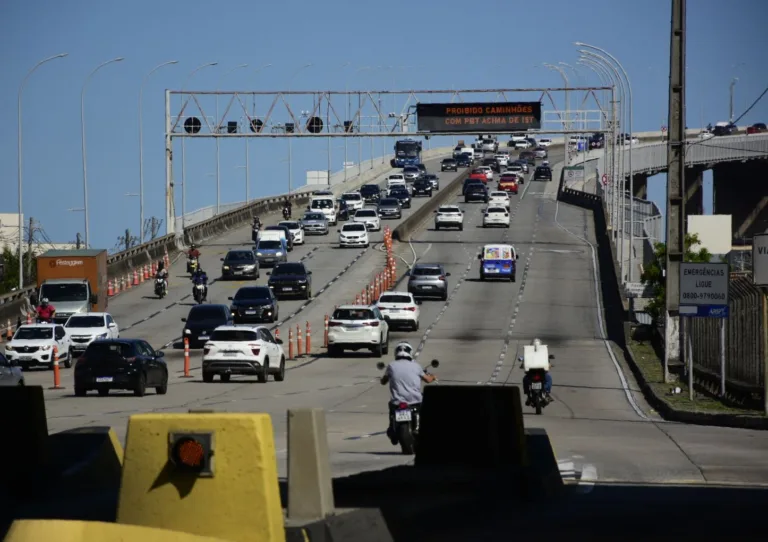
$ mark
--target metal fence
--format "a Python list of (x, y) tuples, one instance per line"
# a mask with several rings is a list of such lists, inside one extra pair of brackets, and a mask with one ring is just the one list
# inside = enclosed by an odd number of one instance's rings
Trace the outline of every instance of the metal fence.
[[(729, 318), (725, 321), (726, 329), (725, 369), (726, 385), (733, 385), (758, 393), (764, 390), (765, 366), (768, 361), (768, 353), (766, 349), (768, 326), (766, 315), (768, 308), (768, 301), (761, 289), (753, 284), (750, 276), (731, 276), (729, 288)], [(720, 319), (704, 318), (693, 318), (687, 324), (691, 333), (692, 352), (694, 367), (720, 379)]]

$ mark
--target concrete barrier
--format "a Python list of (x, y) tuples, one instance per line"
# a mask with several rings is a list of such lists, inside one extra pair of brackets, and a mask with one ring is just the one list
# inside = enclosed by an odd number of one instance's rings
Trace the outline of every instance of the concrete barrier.
[(3, 542), (40, 542), (44, 541), (57, 542), (121, 542), (132, 541), (153, 542), (228, 542), (223, 539), (155, 528), (100, 522), (36, 519), (32, 520), (15, 520)]
[(374, 508), (363, 508), (349, 511), (298, 527), (286, 527), (286, 542), (388, 542), (394, 541), (381, 510)]
[[(283, 541), (285, 537), (282, 505), (279, 491), (273, 428), (270, 415), (247, 413), (190, 413), (186, 414), (144, 414), (131, 416), (128, 423), (127, 439), (117, 515), (117, 523), (155, 527), (243, 542), (256, 540)], [(211, 469), (203, 474), (184, 470), (174, 463), (172, 456), (174, 434), (178, 438), (194, 438), (205, 447), (200, 451), (195, 444), (192, 449)]]
[(320, 520), (334, 513), (334, 504), (325, 414), (321, 408), (288, 410), (288, 517), (292, 520)]
[(109, 491), (119, 486), (122, 472), (123, 456), (123, 448), (114, 431), (109, 427), (81, 427), (49, 435), (49, 447), (52, 451), (52, 462), (54, 471), (59, 473), (55, 484), (62, 493), (73, 495), (88, 492)]

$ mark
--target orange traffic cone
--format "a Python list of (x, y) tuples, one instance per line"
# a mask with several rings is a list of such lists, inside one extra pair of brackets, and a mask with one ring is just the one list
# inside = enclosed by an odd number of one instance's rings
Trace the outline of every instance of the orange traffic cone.
[(133, 286), (137, 286), (140, 284), (137, 270), (134, 269), (133, 276)]
[(107, 295), (110, 296), (114, 296), (114, 289), (113, 282), (114, 281), (110, 280), (108, 282), (108, 288)]

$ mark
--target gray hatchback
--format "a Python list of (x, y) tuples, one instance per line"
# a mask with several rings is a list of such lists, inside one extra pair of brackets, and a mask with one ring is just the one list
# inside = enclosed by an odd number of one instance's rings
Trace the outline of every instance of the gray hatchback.
[(442, 264), (431, 264), (421, 263), (415, 265), (409, 273), (408, 290), (414, 297), (438, 297), (444, 301), (448, 299), (448, 283), (447, 279), (450, 275), (445, 269)]

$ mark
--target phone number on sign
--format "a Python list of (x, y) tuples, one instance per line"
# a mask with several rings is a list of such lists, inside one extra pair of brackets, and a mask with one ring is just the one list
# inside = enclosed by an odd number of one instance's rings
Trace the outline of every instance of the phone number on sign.
[(682, 300), (699, 301), (720, 301), (725, 302), (727, 297), (725, 293), (710, 293), (706, 292), (702, 293), (696, 292), (684, 292), (682, 296)]

